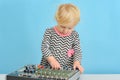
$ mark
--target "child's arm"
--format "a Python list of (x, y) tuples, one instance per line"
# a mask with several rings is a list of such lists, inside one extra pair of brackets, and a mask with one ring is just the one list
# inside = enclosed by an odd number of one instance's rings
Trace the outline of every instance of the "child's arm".
[(47, 60), (53, 69), (60, 69), (60, 65), (58, 61), (52, 56), (49, 56), (47, 59)]
[(75, 70), (76, 68), (82, 73), (84, 71), (83, 67), (81, 65), (82, 54), (80, 46), (79, 34), (76, 32), (74, 44), (74, 48), (73, 46), (75, 52), (74, 56), (74, 60), (73, 67)]
[(41, 48), (44, 59), (46, 59), (51, 66), (51, 67), (56, 69), (61, 67), (60, 66), (60, 65), (57, 60), (56, 60), (51, 52), (50, 48), (51, 36), (51, 30), (49, 29), (48, 28), (45, 32), (43, 41), (42, 42), (42, 47)]

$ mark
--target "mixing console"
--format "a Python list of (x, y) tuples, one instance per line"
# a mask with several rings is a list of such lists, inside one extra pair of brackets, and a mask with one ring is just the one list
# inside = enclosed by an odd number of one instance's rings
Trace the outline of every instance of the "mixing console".
[(80, 76), (80, 74), (78, 70), (73, 70), (70, 68), (66, 68), (66, 67), (62, 69), (58, 70), (55, 70), (48, 68), (45, 67), (40, 65), (27, 65), (23, 67), (18, 70), (11, 73), (7, 75), (7, 80), (79, 80)]

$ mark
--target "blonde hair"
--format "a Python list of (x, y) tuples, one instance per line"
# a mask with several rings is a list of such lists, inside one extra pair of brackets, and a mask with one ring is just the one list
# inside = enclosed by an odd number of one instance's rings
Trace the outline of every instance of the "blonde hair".
[(55, 17), (57, 21), (57, 22), (59, 25), (63, 25), (63, 26), (71, 23), (75, 26), (80, 20), (80, 11), (79, 10), (75, 5), (71, 4), (64, 4), (60, 5), (56, 13)]

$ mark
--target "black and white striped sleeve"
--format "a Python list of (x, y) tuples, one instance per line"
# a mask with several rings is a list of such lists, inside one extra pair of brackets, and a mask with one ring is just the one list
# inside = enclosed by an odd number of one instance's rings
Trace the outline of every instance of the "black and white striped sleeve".
[(50, 43), (51, 31), (50, 29), (46, 29), (43, 39), (42, 44), (41, 50), (44, 58), (46, 58), (50, 56), (52, 56), (52, 54), (50, 50)]
[(74, 47), (73, 47), (75, 52), (74, 57), (74, 61), (76, 61), (76, 60), (80, 62), (81, 62), (82, 57), (82, 53), (81, 49), (80, 44), (79, 34), (76, 32), (75, 31), (75, 35), (74, 38), (75, 36), (74, 41)]

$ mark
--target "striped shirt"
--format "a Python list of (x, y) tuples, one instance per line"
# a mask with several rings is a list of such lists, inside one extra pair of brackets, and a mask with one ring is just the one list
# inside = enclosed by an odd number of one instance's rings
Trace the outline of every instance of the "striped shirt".
[[(41, 65), (45, 66), (49, 66), (51, 65), (47, 62), (46, 58), (50, 56), (54, 56), (57, 61), (58, 61), (61, 66), (61, 67), (66, 66), (74, 67), (73, 66), (73, 62), (76, 60), (81, 61), (82, 55), (81, 53), (80, 42), (78, 33), (74, 30), (70, 35), (64, 36), (59, 35), (56, 31), (55, 28), (48, 28), (50, 29), (46, 29), (44, 36), (44, 39), (43, 39), (41, 48), (43, 56), (42, 55)], [(74, 49), (74, 54), (70, 57), (68, 57), (68, 50), (71, 50), (69, 49)]]

